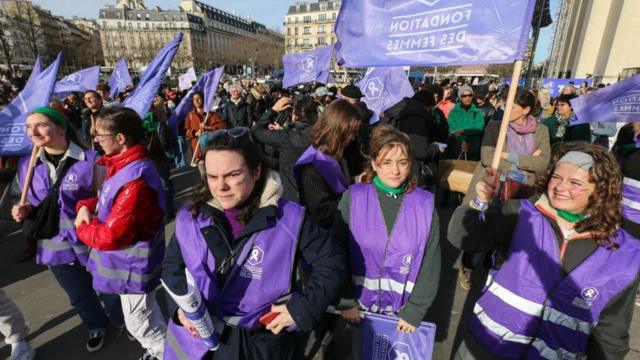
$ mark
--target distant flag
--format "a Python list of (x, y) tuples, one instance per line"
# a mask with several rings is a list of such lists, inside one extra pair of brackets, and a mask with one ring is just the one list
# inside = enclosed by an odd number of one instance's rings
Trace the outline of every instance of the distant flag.
[(374, 123), (379, 120), (380, 114), (400, 101), (404, 98), (413, 96), (414, 92), (405, 72), (402, 67), (376, 67), (368, 70), (364, 78), (356, 84), (365, 96), (362, 100), (374, 114), (369, 123)]
[(326, 85), (329, 79), (330, 67), (334, 48), (333, 44), (298, 53), (291, 53), (283, 55), (283, 62), (285, 71), (283, 81), (283, 87), (287, 88), (296, 85), (313, 81), (317, 81)]
[(602, 88), (590, 93), (571, 100), (571, 105), (576, 115), (576, 119), (571, 125), (596, 122), (640, 122), (640, 75), (636, 75), (631, 78), (619, 82), (613, 85)]
[(32, 81), (33, 81), (37, 78), (41, 71), (41, 68), (40, 57), (38, 56), (35, 61), (34, 64), (32, 71), (25, 85), (25, 87)]
[(90, 90), (95, 90), (99, 82), (100, 66), (95, 66), (93, 67), (87, 68), (68, 75), (56, 83), (53, 93), (56, 94), (67, 94), (73, 92), (84, 92)]
[(222, 66), (213, 70), (213, 74), (211, 76), (207, 76), (204, 86), (204, 108), (207, 112), (210, 111), (212, 105), (216, 95), (219, 82), (224, 72), (224, 66)]
[[(195, 92), (204, 91), (205, 97), (205, 105), (206, 107), (206, 95), (213, 93), (215, 96), (215, 90), (224, 71), (224, 67), (220, 67), (206, 73), (202, 77), (186, 95), (182, 99), (174, 111), (170, 116), (168, 120), (168, 124), (170, 129), (176, 137), (178, 133), (178, 127), (184, 120), (188, 114), (193, 108), (192, 99)], [(204, 108), (208, 110), (210, 109), (211, 103), (209, 103), (209, 107)], [(213, 86), (213, 92), (211, 90)]]
[(336, 38), (336, 58), (338, 63), (350, 67), (452, 65), (499, 63), (509, 63), (524, 57), (529, 35), (535, 0), (414, 0), (344, 0), (335, 27)]
[(56, 78), (63, 53), (59, 53), (55, 61), (46, 69), (38, 74), (33, 80), (29, 80), (25, 87), (12, 102), (3, 108), (0, 112), (0, 156), (11, 156), (28, 154), (31, 150), (33, 144), (27, 135), (26, 124), (26, 118), (35, 108), (48, 105), (56, 82)]
[(555, 78), (543, 78), (542, 81), (542, 87), (549, 89), (549, 94), (552, 98), (560, 95), (563, 88), (573, 83), (573, 87), (577, 90), (579, 89), (583, 82), (588, 82), (588, 79), (580, 78), (567, 79)]
[(118, 62), (115, 67), (109, 81), (110, 92), (109, 96), (113, 98), (115, 96), (119, 93), (124, 92), (127, 86), (134, 86), (130, 76), (125, 58), (123, 56)]
[(179, 90), (186, 90), (191, 88), (192, 86), (192, 82), (198, 81), (197, 80), (197, 78), (194, 67), (190, 67), (185, 74), (180, 75), (178, 79), (178, 86)]
[(166, 72), (170, 65), (176, 53), (183, 38), (183, 34), (181, 31), (172, 41), (168, 43), (161, 49), (153, 60), (149, 65), (143, 74), (141, 79), (133, 93), (125, 99), (123, 106), (128, 107), (136, 111), (141, 118), (145, 117), (152, 104), (153, 99), (158, 91)]

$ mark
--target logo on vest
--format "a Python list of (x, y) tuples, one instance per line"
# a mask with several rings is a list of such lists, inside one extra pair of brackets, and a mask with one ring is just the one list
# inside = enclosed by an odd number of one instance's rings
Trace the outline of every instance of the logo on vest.
[(407, 344), (402, 342), (395, 342), (391, 347), (388, 353), (388, 360), (411, 360), (413, 359), (411, 351), (411, 347)]
[(62, 191), (63, 190), (70, 191), (77, 190), (79, 187), (77, 183), (78, 179), (78, 178), (77, 174), (73, 173), (68, 173), (65, 177), (61, 186)]
[(575, 297), (572, 304), (583, 309), (588, 310), (591, 308), (592, 304), (597, 298), (599, 296), (599, 292), (596, 288), (592, 287), (583, 288), (580, 294), (580, 297)]
[(409, 254), (402, 257), (402, 265), (400, 268), (400, 273), (404, 275), (404, 274), (408, 274), (410, 271), (413, 258), (411, 254)]
[(240, 272), (240, 276), (243, 277), (257, 280), (261, 280), (263, 269), (259, 265), (263, 262), (264, 252), (259, 246), (254, 246), (249, 252), (249, 254), (245, 264), (241, 268)]

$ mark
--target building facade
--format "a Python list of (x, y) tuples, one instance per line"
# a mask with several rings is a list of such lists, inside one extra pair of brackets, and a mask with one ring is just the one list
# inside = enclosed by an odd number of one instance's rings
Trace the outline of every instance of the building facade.
[(632, 0), (563, 0), (561, 7), (559, 21), (553, 41), (552, 51), (546, 77), (575, 78), (582, 78), (593, 77), (596, 82), (611, 83), (617, 81), (624, 68), (640, 67), (640, 47), (633, 46), (640, 31), (640, 1)]
[(341, 1), (327, 0), (319, 0), (316, 2), (297, 2), (289, 7), (288, 11), (285, 17), (285, 49), (287, 53), (303, 51), (326, 45), (335, 44), (336, 40), (336, 36), (334, 30), (335, 24), (341, 5)]

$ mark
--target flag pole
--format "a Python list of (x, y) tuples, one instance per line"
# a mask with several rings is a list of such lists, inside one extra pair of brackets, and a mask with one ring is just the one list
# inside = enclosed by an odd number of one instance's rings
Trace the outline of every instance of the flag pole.
[[(195, 149), (193, 152), (193, 154), (191, 162), (192, 167), (196, 167), (195, 161), (197, 157), (197, 155), (200, 150), (199, 141), (198, 141)], [(210, 112), (210, 109), (209, 109), (201, 126), (206, 126)], [(205, 133), (203, 132), (202, 131), (200, 136), (201, 136)]]
[(24, 181), (22, 192), (20, 200), (19, 205), (25, 205), (26, 203), (28, 191), (31, 184), (32, 179), (35, 165), (38, 152), (40, 148), (34, 145), (32, 151), (26, 175)]
[(522, 60), (517, 60), (514, 64), (513, 72), (511, 82), (509, 88), (505, 109), (501, 123), (500, 130), (491, 166), (494, 171), (498, 170), (499, 165), (506, 139), (509, 122), (516, 93), (522, 68)]

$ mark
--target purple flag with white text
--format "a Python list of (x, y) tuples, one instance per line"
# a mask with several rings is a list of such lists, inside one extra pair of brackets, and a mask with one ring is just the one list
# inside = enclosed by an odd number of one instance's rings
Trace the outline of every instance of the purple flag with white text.
[(144, 118), (147, 112), (151, 107), (153, 99), (157, 93), (164, 78), (165, 74), (171, 63), (180, 45), (183, 38), (183, 33), (179, 32), (175, 38), (163, 47), (149, 65), (143, 74), (141, 79), (133, 93), (127, 97), (123, 103), (123, 106), (128, 107), (136, 111), (141, 118)]
[(335, 26), (336, 40), (336, 58), (339, 64), (350, 67), (452, 65), (498, 63), (509, 63), (524, 57), (535, 4), (534, 0), (344, 0)]
[(34, 78), (29, 80), (24, 88), (12, 102), (3, 108), (0, 112), (0, 156), (12, 156), (28, 154), (30, 152), (33, 145), (27, 134), (26, 125), (26, 118), (35, 108), (48, 105), (56, 82), (56, 78), (63, 53), (59, 53), (55, 61), (47, 68), (41, 72)]
[(128, 69), (126, 61), (123, 56), (118, 62), (115, 67), (109, 81), (110, 91), (109, 96), (113, 98), (117, 93), (124, 92), (127, 87), (133, 85)]
[(549, 93), (551, 97), (556, 97), (560, 95), (563, 88), (569, 85), (573, 86), (577, 92), (581, 86), (583, 82), (589, 82), (589, 79), (579, 78), (566, 79), (554, 78), (543, 78), (541, 86), (549, 89)]
[(368, 70), (364, 78), (356, 84), (365, 96), (362, 100), (374, 114), (370, 121), (373, 124), (379, 120), (380, 114), (400, 101), (404, 98), (413, 96), (414, 92), (406, 74), (402, 67), (375, 67)]
[(333, 45), (329, 45), (316, 48), (312, 50), (296, 53), (291, 53), (283, 55), (283, 62), (285, 71), (283, 79), (283, 87), (287, 88), (293, 86), (304, 83), (315, 81), (325, 84), (328, 82), (334, 47)]
[(397, 330), (398, 318), (379, 314), (366, 313), (359, 325), (362, 331), (362, 360), (428, 360), (432, 359), (436, 329), (435, 323), (422, 322), (415, 332), (411, 333), (402, 333)]
[(636, 75), (630, 78), (571, 100), (571, 105), (576, 115), (576, 119), (571, 125), (596, 122), (636, 122), (640, 121), (640, 75)]
[(99, 82), (100, 66), (92, 66), (94, 67), (87, 68), (68, 75), (56, 83), (53, 93), (56, 94), (67, 94), (73, 92), (84, 92), (90, 90), (95, 90)]

